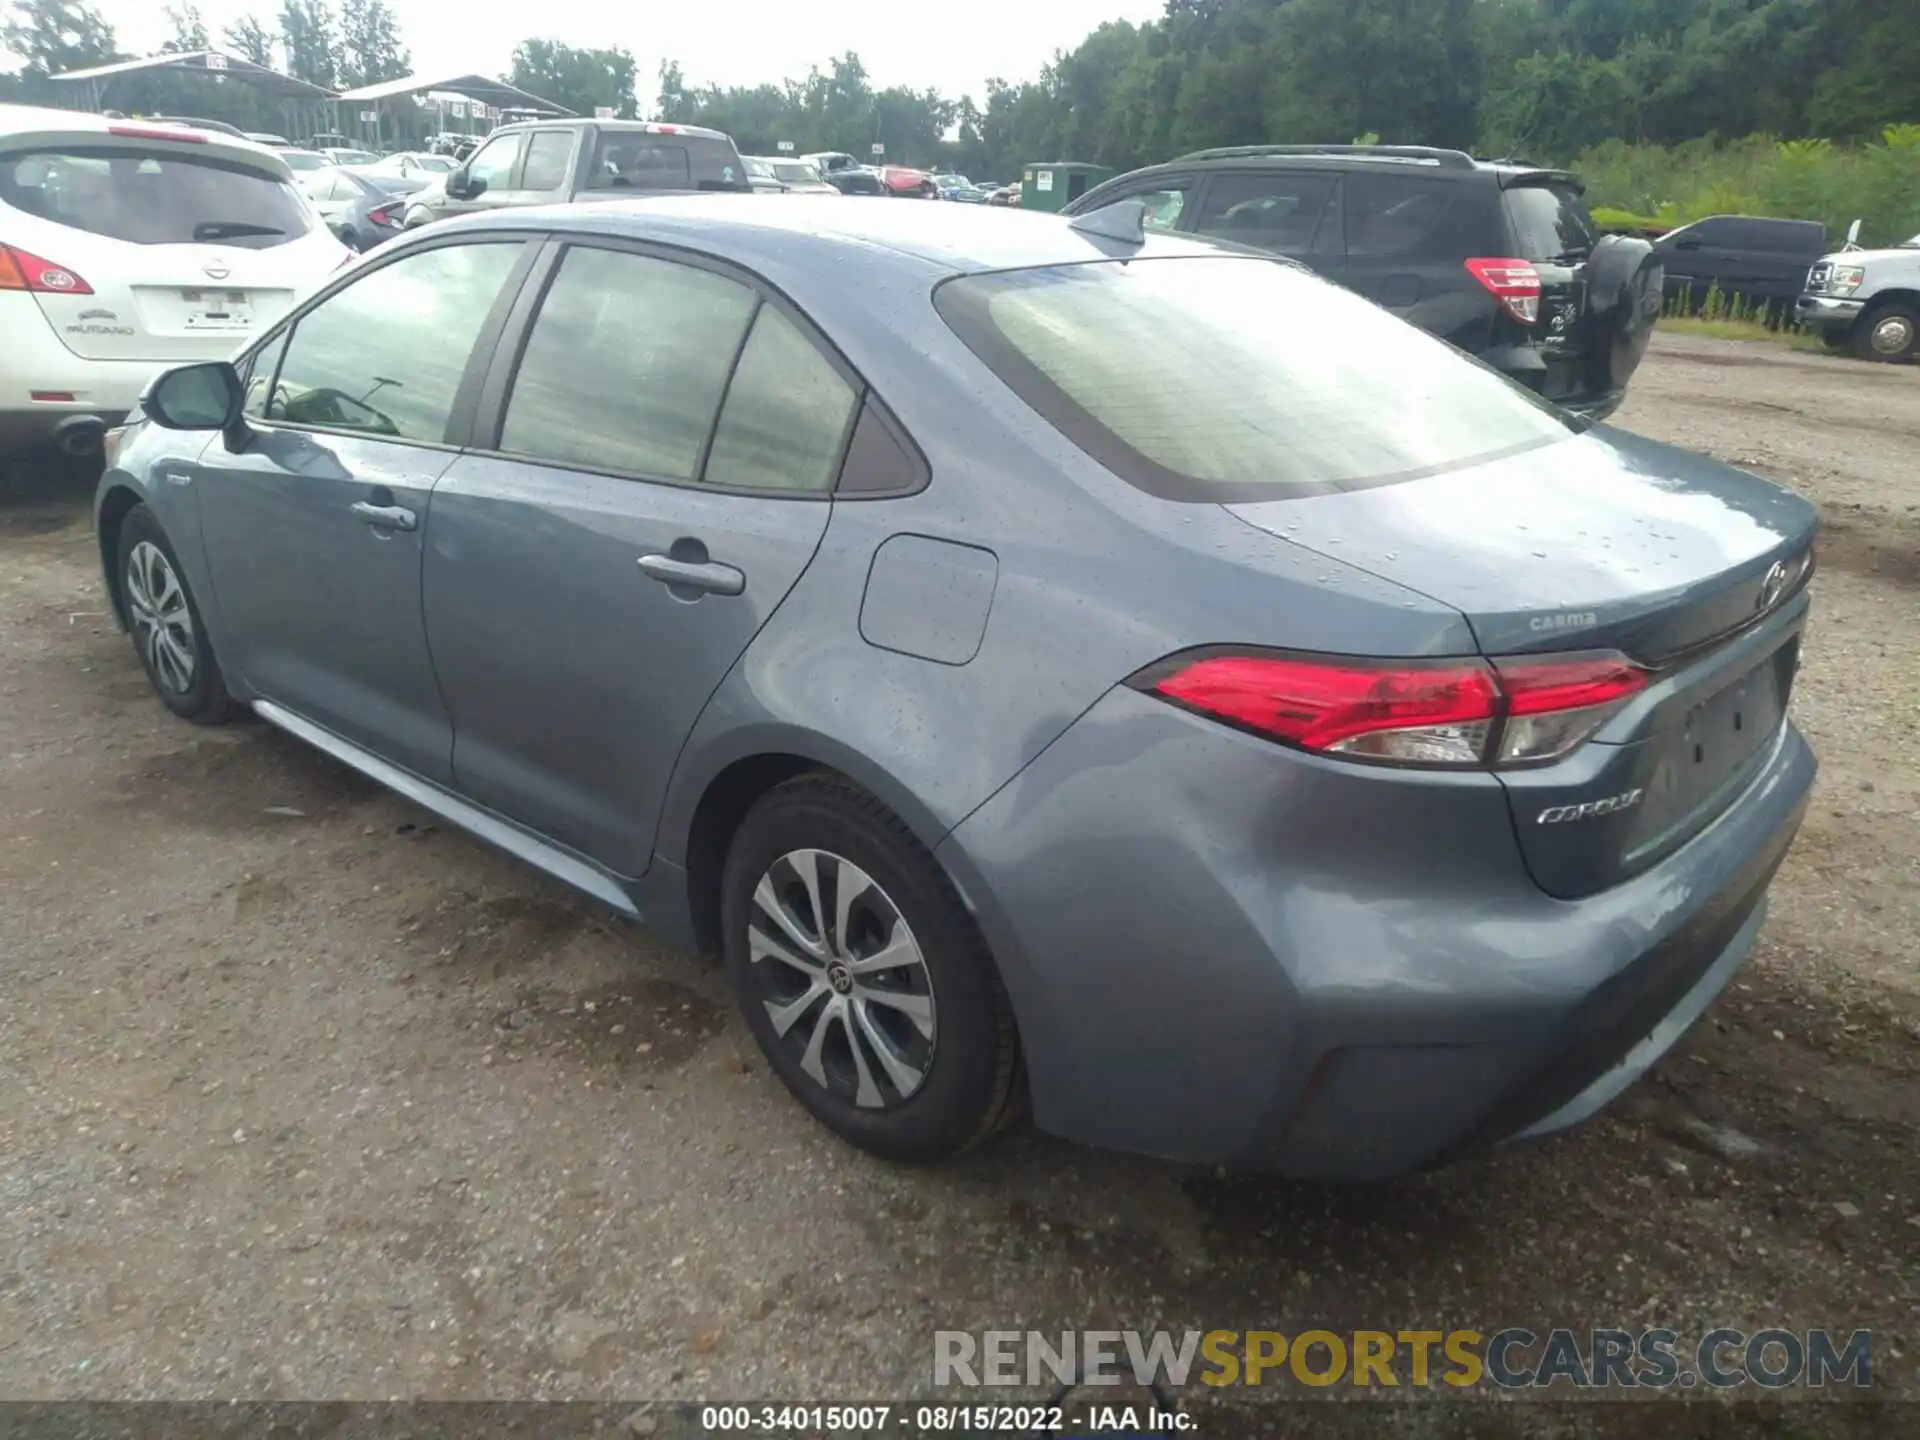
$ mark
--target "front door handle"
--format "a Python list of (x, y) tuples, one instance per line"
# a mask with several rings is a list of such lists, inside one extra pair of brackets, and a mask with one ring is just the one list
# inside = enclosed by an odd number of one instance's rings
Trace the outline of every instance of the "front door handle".
[(651, 554), (640, 557), (638, 562), (640, 570), (653, 579), (673, 587), (730, 596), (743, 594), (746, 576), (738, 568), (718, 562), (698, 562), (679, 560), (668, 555)]
[(368, 501), (352, 503), (352, 512), (377, 528), (404, 531), (413, 531), (417, 529), (417, 515), (412, 509), (396, 504), (378, 504)]

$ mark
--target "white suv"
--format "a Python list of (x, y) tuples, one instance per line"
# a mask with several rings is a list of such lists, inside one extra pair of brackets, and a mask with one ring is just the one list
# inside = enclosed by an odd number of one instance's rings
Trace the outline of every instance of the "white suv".
[(0, 455), (51, 442), (75, 454), (97, 447), (107, 427), (121, 422), (156, 371), (180, 362), (226, 358), (351, 257), (291, 181), (286, 162), (265, 147), (221, 134), (115, 120), (83, 113), (0, 105), (0, 426)]

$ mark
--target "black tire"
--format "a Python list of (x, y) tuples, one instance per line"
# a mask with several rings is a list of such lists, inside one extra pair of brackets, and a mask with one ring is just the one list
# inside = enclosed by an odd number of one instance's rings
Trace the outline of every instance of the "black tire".
[[(1643, 358), (1664, 302), (1665, 282), (1664, 261), (1647, 242), (1627, 237), (1606, 235), (1595, 246), (1587, 262), (1588, 304), (1584, 360), (1587, 389), (1600, 394), (1623, 391)], [(1690, 310), (1693, 302), (1690, 292), (1687, 301)]]
[[(215, 725), (233, 718), (239, 708), (227, 689), (195, 599), (174, 550), (150, 508), (142, 503), (126, 513), (121, 525), (116, 556), (118, 584), (136, 653), (158, 696), (171, 712), (195, 724)], [(161, 614), (168, 607), (154, 608), (155, 591), (165, 594), (164, 587), (155, 583), (151, 557), (144, 547), (158, 552), (184, 603), (184, 623), (153, 624), (145, 618)], [(152, 638), (164, 628), (177, 652), (191, 649), (190, 673), (185, 684), (179, 683), (179, 667), (162, 654), (167, 645)]]
[(1852, 347), (1853, 339), (1851, 331), (1824, 328), (1817, 331), (1825, 348), (1832, 351), (1845, 351)]
[[(755, 804), (733, 838), (721, 881), (722, 935), (727, 967), (746, 1021), (776, 1074), (817, 1120), (854, 1145), (889, 1160), (923, 1162), (943, 1159), (989, 1136), (1019, 1113), (1021, 1098), (1019, 1042), (1010, 1006), (985, 942), (944, 873), (908, 828), (877, 799), (842, 777), (809, 773), (776, 787)], [(773, 958), (751, 959), (749, 927), (777, 936), (792, 954), (799, 950), (766, 919), (754, 895), (764, 879), (794, 874), (784, 857), (809, 850), (859, 868), (911, 933), (921, 964), (899, 982), (904, 994), (924, 979), (930, 1026), (918, 1086), (907, 1093), (892, 1083), (875, 1045), (864, 1037), (856, 1060), (853, 1020), (824, 1018), (835, 1004), (850, 1008), (873, 989), (820, 988), (800, 970)], [(785, 1037), (776, 1029), (768, 1004), (789, 1002), (782, 985), (816, 998), (795, 1008)], [(858, 931), (863, 917), (850, 914), (846, 929), (854, 935), (837, 951), (829, 934), (821, 954), (874, 952), (872, 933), (863, 949)], [(819, 865), (817, 912), (824, 920), (834, 910), (828, 866)], [(815, 1050), (819, 1079), (805, 1067), (803, 1050), (817, 1029), (827, 1033)], [(866, 1014), (893, 1024), (901, 1012), (866, 1001)], [(869, 1084), (876, 1104), (856, 1105), (856, 1088)], [(879, 943), (899, 936), (889, 929)], [(887, 985), (901, 972), (887, 970)]]
[[(1882, 363), (1905, 363), (1911, 361), (1920, 347), (1920, 314), (1907, 304), (1887, 303), (1870, 309), (1857, 320), (1851, 330), (1854, 353), (1860, 359)], [(1884, 338), (1890, 325), (1904, 325), (1904, 341), (1895, 348), (1887, 348)]]

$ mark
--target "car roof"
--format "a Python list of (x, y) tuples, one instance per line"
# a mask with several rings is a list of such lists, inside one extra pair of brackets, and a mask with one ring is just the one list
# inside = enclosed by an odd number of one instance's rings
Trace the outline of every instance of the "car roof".
[(739, 195), (657, 195), (588, 206), (545, 206), (459, 218), (434, 226), (439, 235), (456, 228), (522, 228), (618, 236), (695, 249), (754, 269), (774, 256), (788, 269), (819, 264), (823, 272), (857, 288), (862, 266), (956, 274), (1068, 264), (1107, 259), (1223, 254), (1228, 248), (1200, 239), (1149, 232), (1141, 245), (1127, 245), (1078, 232), (1069, 219), (1040, 212), (1007, 212), (929, 204), (848, 205), (836, 198), (796, 196), (775, 202)]
[(218, 156), (227, 160), (241, 159), (257, 167), (284, 173), (287, 150), (265, 146), (237, 134), (230, 135), (222, 131), (193, 129), (177, 122), (108, 117), (92, 113), (47, 107), (0, 104), (0, 141), (44, 137), (62, 143), (86, 145), (90, 137), (137, 138), (159, 145), (178, 147), (178, 153)]
[[(1485, 159), (1458, 152), (1434, 151), (1423, 157), (1409, 152), (1423, 147), (1383, 147), (1379, 149), (1327, 147), (1323, 150), (1246, 146), (1199, 151), (1112, 176), (1101, 184), (1147, 175), (1213, 168), (1254, 169), (1308, 169), (1346, 171), (1358, 168), (1460, 180), (1492, 176), (1503, 188), (1522, 183), (1564, 183), (1585, 188), (1578, 174), (1507, 158)], [(1458, 157), (1449, 162), (1437, 157)]]

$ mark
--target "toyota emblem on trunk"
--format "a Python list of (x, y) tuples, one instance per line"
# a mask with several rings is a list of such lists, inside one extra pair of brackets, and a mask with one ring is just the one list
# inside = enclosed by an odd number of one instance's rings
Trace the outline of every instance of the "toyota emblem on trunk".
[(1756, 612), (1763, 612), (1772, 607), (1780, 598), (1786, 587), (1789, 570), (1785, 561), (1776, 561), (1766, 573), (1761, 583), (1756, 604)]
[(230, 268), (225, 262), (219, 259), (215, 259), (208, 262), (203, 268), (203, 273), (211, 279), (218, 281), (226, 279), (231, 273)]

